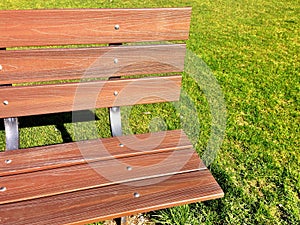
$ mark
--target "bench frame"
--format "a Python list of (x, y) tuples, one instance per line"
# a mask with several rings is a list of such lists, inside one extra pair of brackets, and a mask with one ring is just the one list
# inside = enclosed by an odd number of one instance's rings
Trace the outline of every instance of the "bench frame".
[[(88, 61), (103, 55), (110, 48), (118, 49), (121, 57), (126, 58), (125, 48), (134, 56), (127, 57), (137, 63), (112, 75), (105, 70), (110, 59), (103, 58), (104, 63), (93, 68), (91, 78), (107, 77), (107, 81), (95, 81), (83, 84), (92, 89), (92, 84), (102, 84), (108, 88), (102, 97), (106, 101), (96, 103), (95, 108), (108, 108), (112, 139), (100, 139), (107, 143), (116, 143), (116, 137), (131, 139), (123, 136), (120, 106), (133, 104), (117, 91), (123, 91), (127, 82), (141, 81), (141, 88), (149, 88), (147, 98), (136, 104), (150, 104), (158, 102), (171, 102), (179, 99), (181, 79), (173, 73), (183, 72), (185, 48), (185, 44), (136, 46), (123, 48), (122, 42), (145, 42), (175, 40), (187, 40), (189, 31), (191, 8), (166, 8), (162, 9), (107, 9), (65, 10), (36, 10), (0, 11), (0, 86), (0, 100), (2, 104), (0, 111), (0, 118), (4, 119), (6, 146), (6, 152), (0, 153), (0, 208), (3, 212), (0, 220), (8, 224), (21, 224), (25, 221), (32, 224), (47, 223), (83, 224), (89, 222), (94, 222), (98, 219), (110, 219), (120, 217), (116, 223), (125, 225), (127, 216), (131, 214), (223, 197), (224, 193), (193, 149), (183, 131), (168, 132), (168, 137), (178, 143), (172, 144), (166, 139), (155, 149), (151, 149), (147, 152), (137, 152), (126, 146), (123, 155), (117, 150), (109, 159), (106, 155), (93, 158), (95, 150), (90, 158), (80, 157), (80, 145), (95, 146), (94, 141), (32, 148), (24, 150), (24, 162), (20, 163), (19, 137), (18, 117), (23, 116), (72, 111), (71, 103), (47, 102), (43, 96), (54, 95), (65, 100), (75, 98), (74, 90), (81, 84), (74, 83), (13, 87), (12, 84), (17, 83), (79, 79), (89, 64), (73, 65), (79, 60)], [(118, 180), (107, 181), (104, 177), (92, 175), (90, 162), (101, 168), (107, 164), (114, 158), (138, 164), (140, 159), (147, 159), (152, 165), (153, 173), (137, 167), (135, 176), (122, 177)], [(47, 179), (46, 187), (34, 187), (35, 182), (40, 185), (45, 175), (50, 176), (52, 171), (60, 180), (64, 175), (73, 176), (72, 168), (80, 173), (89, 172), (90, 184), (84, 185), (61, 180), (56, 184), (65, 184), (66, 187), (56, 189), (50, 182), (52, 178)], [(125, 205), (119, 212), (109, 209), (97, 216), (97, 210), (93, 204), (87, 205), (86, 201), (93, 196), (103, 205), (113, 206), (116, 200), (105, 199), (102, 204), (101, 199), (107, 193), (112, 194), (120, 192), (121, 203), (130, 205), (128, 210)], [(63, 49), (20, 50), (6, 51), (6, 48), (13, 47), (49, 46), (79, 44), (95, 44), (108, 44), (107, 47)], [(177, 160), (186, 159), (185, 165), (181, 168), (173, 168), (170, 162), (164, 167), (157, 164), (159, 157), (167, 157), (175, 153)], [(60, 221), (56, 217), (55, 210), (50, 207), (50, 200), (67, 207), (69, 220)], [(50, 211), (46, 221), (42, 221), (26, 214), (26, 210), (36, 212), (39, 204)], [(75, 196), (79, 198), (93, 211), (81, 216), (78, 208), (70, 209), (74, 206), (71, 200)], [(140, 186), (145, 182), (145, 197), (149, 198), (145, 207), (140, 202), (138, 208), (133, 207), (135, 198), (140, 198), (139, 192), (134, 190), (143, 190)], [(122, 79), (123, 76), (161, 74), (173, 74), (163, 77)], [(145, 60), (145, 65), (136, 65), (143, 61), (138, 59), (139, 51), (154, 57), (153, 62)], [(50, 159), (59, 153), (54, 149), (64, 149), (69, 158)], [(11, 197), (2, 194), (11, 189), (1, 185), (2, 180), (12, 185), (13, 193)], [(30, 190), (22, 196), (17, 181)], [(32, 108), (27, 107), (30, 95), (36, 92)], [(75, 110), (89, 110), (91, 105), (82, 105)], [(58, 63), (53, 67), (46, 65), (48, 59)], [(118, 58), (113, 58), (113, 65), (118, 65)], [(45, 159), (48, 150), (52, 155), (49, 159)], [(167, 62), (154, 62), (160, 57)], [(134, 193), (130, 200), (127, 191)], [(16, 160), (21, 165), (13, 165), (9, 168)], [(124, 148), (122, 142), (116, 148)], [(26, 184), (27, 177), (33, 183)], [(14, 212), (14, 206), (22, 211)], [(45, 61), (34, 62), (44, 57)], [(179, 191), (178, 196), (174, 196), (178, 187)], [(33, 60), (32, 71), (29, 61)], [(93, 95), (86, 94), (88, 100)], [(30, 162), (32, 155), (36, 161)], [(141, 134), (134, 137), (146, 137)], [(153, 203), (148, 202), (154, 196)], [(161, 185), (160, 178), (165, 178)], [(173, 85), (165, 85), (168, 81)], [(184, 154), (190, 155), (188, 160)], [(172, 175), (177, 179), (169, 179)], [(126, 170), (131, 171), (131, 165)], [(69, 64), (74, 66), (69, 69)], [(162, 134), (156, 133), (156, 137)], [(166, 49), (171, 51), (165, 53)], [(99, 179), (102, 183), (97, 183)]]

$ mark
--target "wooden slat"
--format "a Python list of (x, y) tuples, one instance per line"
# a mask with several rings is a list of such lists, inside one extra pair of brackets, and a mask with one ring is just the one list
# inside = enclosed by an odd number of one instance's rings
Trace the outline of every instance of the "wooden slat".
[[(24, 10), (0, 11), (0, 47), (29, 46), (57, 45), (80, 44), (105, 43), (139, 42), (144, 41), (183, 40), (188, 38), (189, 28), (190, 24), (191, 8), (159, 8), (157, 9), (78, 9), (56, 10)], [(115, 30), (115, 25), (119, 25), (119, 29)]]
[[(96, 140), (86, 141), (27, 149), (4, 152), (0, 152), (0, 187), (5, 186), (7, 190), (4, 192), (0, 192), (0, 204), (51, 195), (104, 186), (131, 180), (140, 180), (149, 177), (161, 176), (186, 171), (196, 170), (205, 168), (198, 156), (191, 148), (192, 147), (187, 137), (182, 130), (172, 130), (174, 131), (156, 132), (151, 134), (144, 134), (107, 138)], [(131, 170), (127, 170), (127, 166), (131, 166)]]
[[(52, 80), (75, 79), (81, 79), (107, 77), (121, 76), (143, 74), (147, 74), (175, 72), (183, 72), (184, 61), (186, 46), (181, 44), (177, 45), (160, 45), (138, 46), (128, 46), (110, 47), (92, 48), (70, 49), (51, 49), (35, 50), (13, 51), (0, 51), (0, 62), (2, 69), (0, 72), (0, 84), (8, 84), (26, 82), (48, 81)], [(118, 59), (118, 63), (114, 63), (114, 59)]]
[(0, 113), (0, 118), (16, 117), (60, 112), (72, 111), (96, 108), (142, 104), (154, 103), (159, 102), (176, 101), (179, 99), (181, 83), (181, 76), (170, 76), (166, 77), (156, 77), (136, 79), (129, 79), (91, 82), (48, 85), (9, 87), (4, 87), (0, 88)]
[[(206, 169), (205, 165), (201, 162), (197, 153), (192, 149), (185, 149), (176, 151), (164, 152), (152, 154), (146, 154), (142, 155), (117, 159), (105, 160), (87, 164), (73, 166), (22, 174), (11, 176), (2, 177), (0, 180), (0, 186), (5, 186), (6, 192), (0, 192), (0, 204), (13, 202), (66, 193), (93, 188), (106, 186), (130, 181), (143, 180), (149, 178), (166, 176), (189, 171), (193, 171)], [(127, 170), (129, 165), (132, 170)]]
[[(55, 145), (16, 150), (12, 151), (0, 152), (0, 177), (43, 170), (70, 166), (94, 162), (103, 160), (116, 159), (141, 155), (152, 153), (157, 153), (192, 148), (192, 146), (184, 132), (181, 130), (174, 130), (170, 131), (155, 132), (150, 135), (146, 134), (128, 135), (124, 136), (77, 142)], [(119, 145), (121, 142), (124, 146), (122, 147)]]
[[(174, 175), (165, 180), (158, 178), (126, 183), (127, 184), (114, 185), (82, 191), (25, 201), (0, 205), (0, 221), (4, 224), (15, 224), (13, 225), (24, 224), (86, 224), (92, 222), (133, 214), (175, 206), (182, 204), (208, 200), (223, 197), (223, 192), (208, 170), (192, 172)], [(141, 197), (135, 198), (133, 193), (139, 193)]]

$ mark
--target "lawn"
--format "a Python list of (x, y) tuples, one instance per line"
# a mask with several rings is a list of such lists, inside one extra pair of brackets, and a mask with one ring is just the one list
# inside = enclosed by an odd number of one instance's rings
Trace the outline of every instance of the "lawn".
[[(223, 92), (227, 110), (226, 135), (217, 157), (209, 167), (215, 177), (225, 192), (225, 197), (221, 199), (179, 207), (151, 213), (150, 217), (165, 224), (300, 224), (300, 198), (299, 115), (299, 50), (300, 4), (299, 0), (216, 0), (170, 1), (82, 0), (51, 0), (47, 1), (37, 0), (1, 0), (0, 9), (81, 8), (173, 7), (192, 6), (193, 10), (190, 38), (187, 42), (188, 48), (205, 62), (210, 68)], [(69, 114), (57, 116), (20, 119), (21, 147), (60, 143), (75, 140)], [(184, 77), (183, 88), (191, 96), (197, 109), (200, 120), (200, 135), (195, 145), (200, 157), (207, 144), (210, 133), (212, 114), (211, 116), (208, 101), (203, 91), (187, 73)], [(162, 104), (154, 106), (141, 106), (131, 111), (128, 123), (135, 133), (148, 131), (148, 123), (152, 118), (168, 116), (170, 105)], [(109, 136), (108, 118), (105, 110), (97, 110), (99, 130), (98, 135), (102, 137)], [(168, 129), (180, 127), (179, 116), (171, 112), (171, 119), (167, 120), (164, 126)], [(79, 128), (84, 130), (82, 139), (92, 138), (93, 134), (88, 133), (88, 122), (81, 122)], [(5, 149), (4, 124), (0, 124), (0, 149)], [(140, 117), (139, 111), (151, 112)]]

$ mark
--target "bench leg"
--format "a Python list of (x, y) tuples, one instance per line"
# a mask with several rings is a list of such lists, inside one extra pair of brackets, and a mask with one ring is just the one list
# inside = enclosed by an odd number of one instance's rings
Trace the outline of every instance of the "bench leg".
[(126, 216), (127, 217), (123, 217), (115, 219), (116, 224), (119, 225), (130, 225), (126, 222), (128, 221), (128, 217)]
[(6, 150), (15, 150), (19, 148), (19, 139), (18, 122), (18, 118), (8, 118), (4, 119), (5, 132), (6, 136)]

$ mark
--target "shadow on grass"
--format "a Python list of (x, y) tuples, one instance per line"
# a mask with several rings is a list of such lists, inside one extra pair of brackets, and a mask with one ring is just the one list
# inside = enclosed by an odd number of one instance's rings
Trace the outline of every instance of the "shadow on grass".
[(243, 190), (237, 187), (232, 180), (230, 174), (222, 167), (216, 163), (210, 164), (210, 170), (217, 181), (223, 190), (225, 194), (223, 198), (201, 202), (189, 204), (188, 206), (182, 206), (170, 208), (158, 211), (153, 211), (148, 214), (153, 220), (159, 224), (165, 224), (169, 225), (180, 224), (199, 224), (216, 225), (226, 224), (228, 220), (228, 215), (230, 214), (230, 210), (228, 204), (228, 199), (232, 198), (231, 193), (234, 193), (235, 198), (241, 198), (243, 195)]
[[(65, 127), (64, 124), (68, 123), (79, 122), (86, 122), (91, 121), (91, 118), (94, 118), (94, 120), (99, 120), (99, 119), (95, 113), (89, 110), (81, 110), (83, 111), (69, 112), (61, 113), (57, 113), (41, 115), (30, 116), (20, 117), (18, 118), (19, 124), (19, 128), (25, 128), (32, 127), (45, 126), (54, 125), (61, 134), (64, 143), (72, 142), (72, 138), (71, 136)], [(4, 131), (4, 123), (2, 119), (0, 125), (0, 130)]]

